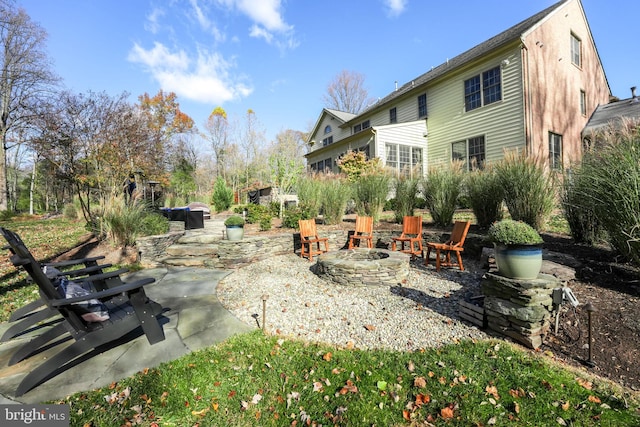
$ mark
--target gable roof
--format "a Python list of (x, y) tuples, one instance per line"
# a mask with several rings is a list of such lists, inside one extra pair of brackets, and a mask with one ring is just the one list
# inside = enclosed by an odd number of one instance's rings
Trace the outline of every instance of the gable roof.
[(355, 117), (356, 117), (356, 114), (351, 113), (333, 109), (323, 108), (322, 112), (319, 117), (308, 137), (310, 142), (311, 139), (316, 133), (325, 115), (329, 115), (338, 120), (340, 125), (341, 125)]
[(462, 66), (516, 40), (518, 40), (526, 33), (546, 18), (556, 10), (572, 0), (562, 0), (515, 25), (501, 33), (472, 48), (423, 74), (398, 88), (358, 115), (366, 114), (388, 103), (412, 90)]

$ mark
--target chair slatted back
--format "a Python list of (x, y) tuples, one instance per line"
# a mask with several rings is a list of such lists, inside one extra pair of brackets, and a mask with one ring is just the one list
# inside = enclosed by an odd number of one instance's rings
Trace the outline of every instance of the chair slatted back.
[[(16, 267), (20, 266), (24, 269), (38, 286), (41, 295), (46, 304), (51, 308), (51, 301), (63, 298), (50, 280), (42, 270), (41, 265), (35, 259), (22, 240), (19, 235), (7, 229), (0, 227), (0, 232), (8, 242), (12, 254), (10, 257), (11, 261)], [(56, 310), (77, 330), (87, 330), (87, 325), (77, 313), (64, 307), (57, 307)]]
[(371, 236), (373, 233), (373, 217), (369, 216), (357, 216), (355, 226), (355, 235), (362, 235)]
[(422, 236), (422, 216), (404, 216), (403, 221), (402, 237), (413, 236)]
[(311, 219), (307, 220), (299, 220), (300, 235), (302, 240), (317, 239), (318, 235), (316, 226), (315, 219)]
[(462, 247), (466, 238), (469, 229), (472, 221), (455, 221), (450, 240), (448, 242), (451, 246)]

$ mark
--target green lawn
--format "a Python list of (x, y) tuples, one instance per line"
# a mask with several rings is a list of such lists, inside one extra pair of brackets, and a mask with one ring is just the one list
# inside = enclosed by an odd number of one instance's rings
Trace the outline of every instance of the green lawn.
[(166, 426), (310, 426), (329, 425), (354, 426), (438, 425), (479, 426), (497, 425), (565, 426), (638, 426), (637, 407), (620, 391), (573, 372), (554, 367), (542, 355), (520, 350), (503, 341), (465, 342), (440, 348), (408, 353), (347, 349), (263, 335), (261, 330), (234, 337), (219, 345), (189, 355), (155, 369), (149, 369), (110, 387), (72, 396), (59, 403), (71, 404), (72, 425), (111, 426), (123, 425)]

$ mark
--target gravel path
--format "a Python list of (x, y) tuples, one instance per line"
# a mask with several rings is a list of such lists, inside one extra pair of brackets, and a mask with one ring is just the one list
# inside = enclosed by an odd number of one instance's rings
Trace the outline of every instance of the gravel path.
[(433, 266), (425, 267), (420, 258), (412, 262), (408, 282), (396, 287), (383, 286), (349, 287), (322, 280), (311, 271), (315, 264), (292, 254), (271, 258), (237, 270), (222, 280), (217, 287), (218, 298), (225, 307), (241, 320), (253, 326), (262, 326), (263, 295), (268, 296), (266, 303), (266, 328), (268, 332), (352, 348), (381, 348), (403, 351), (439, 346), (459, 340), (488, 338), (487, 334), (458, 318), (458, 300), (466, 295), (478, 295), (482, 271), (470, 260), (465, 260), (466, 272), (442, 269), (438, 274)]

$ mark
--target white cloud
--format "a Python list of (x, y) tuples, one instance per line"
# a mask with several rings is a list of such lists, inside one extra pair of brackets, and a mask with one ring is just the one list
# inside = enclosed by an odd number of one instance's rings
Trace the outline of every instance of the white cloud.
[(165, 13), (164, 10), (155, 7), (147, 17), (147, 21), (145, 23), (145, 29), (153, 34), (155, 34), (159, 31), (160, 27), (159, 19), (166, 14)]
[(292, 29), (292, 27), (284, 22), (281, 13), (281, 0), (236, 0), (236, 5), (238, 9), (251, 18), (255, 22), (263, 26), (269, 31), (286, 32)]
[(146, 50), (136, 43), (128, 56), (129, 61), (141, 64), (147, 68), (149, 72), (163, 90), (174, 92), (180, 97), (199, 102), (213, 104), (219, 104), (248, 96), (254, 90), (240, 79), (234, 79), (230, 72), (235, 66), (234, 62), (225, 60), (220, 54), (201, 50), (195, 59), (190, 58), (184, 51), (171, 52), (166, 46), (156, 42), (151, 50)]
[(391, 16), (397, 16), (403, 13), (406, 7), (407, 1), (408, 0), (384, 0), (384, 2), (389, 11), (388, 11)]
[(294, 27), (286, 23), (282, 14), (282, 0), (216, 0), (219, 5), (229, 9), (235, 9), (248, 17), (254, 23), (249, 30), (249, 36), (263, 39), (269, 44), (275, 44), (281, 49), (289, 48), (290, 49), (297, 47), (299, 43), (294, 36)]
[(205, 15), (200, 7), (198, 3), (198, 0), (190, 0), (190, 3), (192, 7), (193, 11), (198, 22), (202, 28), (207, 29), (211, 26), (211, 22), (209, 20)]

